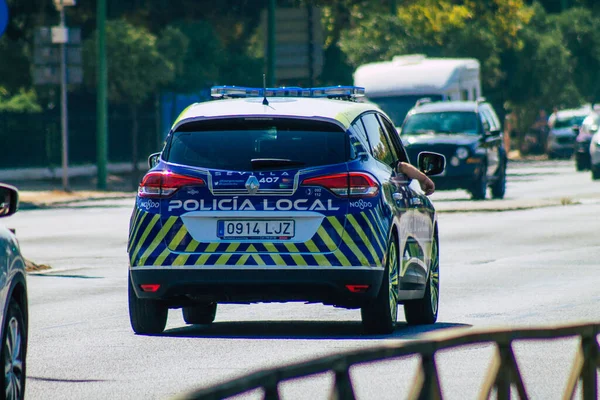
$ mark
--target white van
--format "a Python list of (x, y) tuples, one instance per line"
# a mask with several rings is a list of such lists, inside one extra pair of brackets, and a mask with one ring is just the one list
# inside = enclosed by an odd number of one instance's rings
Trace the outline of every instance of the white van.
[(478, 100), (481, 96), (480, 63), (474, 58), (430, 58), (420, 54), (396, 56), (390, 61), (371, 63), (358, 67), (354, 74), (354, 85), (364, 87), (367, 99), (375, 103), (393, 119), (396, 126), (401, 126), (406, 114), (415, 104), (418, 99), (429, 98), (433, 101), (446, 100)]

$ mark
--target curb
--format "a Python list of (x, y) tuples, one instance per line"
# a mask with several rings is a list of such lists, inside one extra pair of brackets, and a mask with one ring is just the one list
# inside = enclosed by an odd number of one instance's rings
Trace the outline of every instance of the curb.
[(38, 210), (42, 209), (63, 208), (76, 206), (78, 204), (88, 202), (104, 201), (109, 200), (135, 199), (135, 194), (125, 194), (121, 195), (118, 195), (102, 197), (88, 197), (69, 200), (64, 201), (48, 202), (35, 202), (19, 201), (19, 210)]

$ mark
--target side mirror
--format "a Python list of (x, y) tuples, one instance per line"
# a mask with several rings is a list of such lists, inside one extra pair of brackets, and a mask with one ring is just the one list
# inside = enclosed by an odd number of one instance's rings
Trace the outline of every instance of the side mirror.
[(441, 174), (444, 170), (446, 165), (446, 160), (444, 155), (438, 153), (430, 152), (419, 152), (417, 159), (417, 163), (419, 170), (429, 176)]
[(155, 153), (151, 154), (148, 158), (148, 164), (149, 168), (153, 168), (154, 167), (158, 164), (161, 152), (158, 153)]
[(18, 207), (18, 192), (16, 188), (10, 185), (0, 184), (0, 217), (5, 217), (13, 214), (17, 211)]

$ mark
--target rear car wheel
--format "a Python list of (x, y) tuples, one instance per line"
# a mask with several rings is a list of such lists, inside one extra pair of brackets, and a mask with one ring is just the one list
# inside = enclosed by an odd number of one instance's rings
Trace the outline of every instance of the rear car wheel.
[(415, 325), (432, 324), (436, 322), (438, 314), (439, 298), (439, 243), (436, 235), (432, 244), (432, 249), (430, 269), (425, 292), (424, 297), (418, 300), (411, 300), (404, 303), (404, 310), (406, 322), (410, 325)]
[(580, 153), (576, 153), (575, 156), (575, 160), (576, 170), (579, 171), (583, 171), (590, 168), (589, 163), (589, 161), (584, 154)]
[(592, 179), (595, 180), (599, 180), (600, 178), (600, 164), (598, 165), (592, 165), (591, 169), (592, 175)]
[(5, 377), (4, 382), (5, 390), (3, 398), (7, 400), (16, 400), (24, 398), (26, 370), (25, 372), (26, 348), (26, 328), (22, 311), (17, 302), (11, 298), (4, 324), (4, 334), (2, 340), (2, 348), (0, 356), (4, 362), (5, 368)]
[(136, 334), (157, 334), (163, 332), (166, 325), (168, 314), (168, 307), (156, 300), (142, 299), (138, 298), (135, 293), (130, 277), (128, 288), (128, 295), (130, 322), (132, 328)]
[(484, 167), (482, 172), (478, 178), (474, 181), (473, 186), (471, 190), (471, 196), (473, 200), (484, 200), (486, 196), (488, 180), (487, 182), (487, 176), (485, 172), (486, 168)]
[(213, 322), (215, 318), (217, 307), (217, 303), (211, 303), (203, 305), (198, 305), (191, 307), (183, 307), (182, 310), (183, 318), (186, 324), (209, 324)]
[(503, 199), (505, 195), (506, 187), (506, 166), (503, 166), (499, 173), (498, 177), (494, 183), (491, 187), (492, 198), (497, 199)]
[(380, 290), (375, 300), (371, 303), (361, 308), (361, 314), (363, 327), (366, 333), (373, 334), (388, 334), (393, 332), (396, 326), (397, 319), (398, 305), (399, 273), (399, 264), (397, 240), (394, 234), (389, 241), (383, 280)]

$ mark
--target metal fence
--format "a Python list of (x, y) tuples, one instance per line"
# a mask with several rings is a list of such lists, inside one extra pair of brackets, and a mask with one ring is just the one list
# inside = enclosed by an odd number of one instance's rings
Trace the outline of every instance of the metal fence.
[[(61, 134), (60, 115), (54, 112), (35, 113), (31, 114), (6, 112), (0, 114), (0, 168), (51, 167), (57, 167), (61, 165)], [(95, 163), (96, 157), (96, 116), (94, 112), (89, 111), (83, 112), (72, 112), (69, 121), (69, 164), (82, 164)], [(109, 160), (113, 162), (127, 162), (132, 160), (132, 123), (129, 115), (112, 113), (108, 118), (109, 130), (108, 144)], [(139, 125), (139, 134), (138, 159), (143, 160), (151, 153), (159, 150), (160, 139), (157, 132), (157, 121), (154, 113), (140, 113), (138, 121)]]
[(339, 400), (356, 399), (349, 369), (355, 365), (416, 355), (421, 356), (418, 376), (414, 383), (410, 393), (409, 399), (443, 399), (435, 356), (438, 351), (476, 344), (495, 344), (495, 354), (480, 394), (480, 399), (489, 399), (495, 390), (498, 400), (511, 399), (511, 388), (515, 387), (520, 399), (529, 399), (511, 344), (516, 341), (557, 339), (576, 337), (580, 339), (579, 347), (566, 388), (563, 399), (572, 399), (579, 383), (581, 385), (583, 400), (596, 399), (598, 391), (597, 372), (600, 365), (600, 349), (596, 338), (600, 332), (600, 323), (562, 326), (558, 327), (497, 330), (485, 329), (469, 329), (459, 328), (444, 332), (425, 335), (423, 340), (397, 343), (380, 347), (360, 350), (319, 358), (314, 360), (256, 372), (221, 384), (188, 392), (177, 399), (198, 399), (206, 400), (222, 399), (258, 389), (263, 390), (265, 400), (280, 400), (278, 385), (284, 381), (330, 372), (335, 374), (334, 386), (330, 398)]

